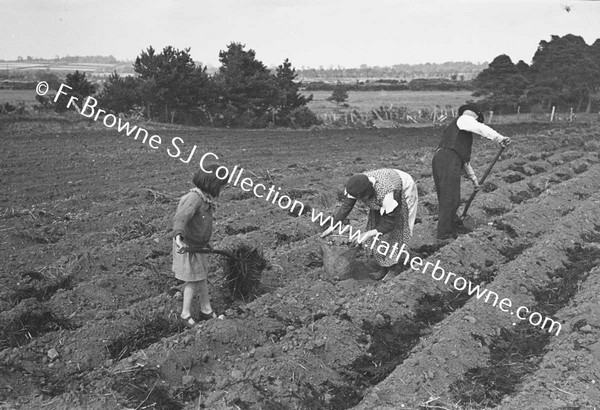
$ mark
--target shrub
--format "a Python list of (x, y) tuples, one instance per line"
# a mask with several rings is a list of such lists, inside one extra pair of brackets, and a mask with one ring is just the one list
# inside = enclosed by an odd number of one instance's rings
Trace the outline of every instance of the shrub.
[(322, 122), (313, 111), (311, 111), (308, 107), (304, 106), (295, 109), (290, 113), (291, 121), (294, 127), (307, 128), (312, 126), (321, 124)]
[(36, 95), (35, 98), (39, 105), (34, 107), (34, 108), (39, 110), (39, 109), (43, 110), (54, 109), (54, 105), (53, 100), (51, 97), (46, 96)]
[(4, 105), (4, 111), (8, 113), (13, 112), (17, 110), (17, 107), (7, 102)]

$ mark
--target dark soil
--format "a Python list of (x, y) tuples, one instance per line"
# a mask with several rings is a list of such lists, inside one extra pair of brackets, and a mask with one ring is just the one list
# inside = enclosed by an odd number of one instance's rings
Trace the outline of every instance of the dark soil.
[[(475, 330), (482, 321), (463, 311), (473, 299), (406, 266), (390, 283), (373, 279), (370, 262), (361, 252), (354, 271), (343, 277), (330, 276), (322, 263), (320, 227), (310, 219), (313, 210), (329, 215), (336, 212), (346, 179), (355, 173), (384, 166), (404, 169), (416, 178), (420, 194), (418, 223), (409, 246), (412, 255), (433, 263), (437, 260), (477, 284), (494, 284), (507, 272), (506, 267), (531, 253), (536, 240), (585, 204), (590, 210), (571, 225), (580, 235), (569, 246), (568, 262), (548, 275), (546, 288), (535, 294), (538, 310), (551, 314), (580, 295), (583, 282), (600, 259), (595, 244), (600, 240), (596, 188), (587, 182), (598, 172), (598, 161), (584, 147), (597, 141), (598, 127), (592, 124), (531, 124), (499, 125), (497, 130), (513, 137), (515, 149), (507, 149), (473, 204), (467, 227), (472, 231), (443, 246), (436, 244), (437, 200), (431, 176), (431, 159), (442, 130), (433, 127), (345, 130), (225, 130), (145, 125), (166, 141), (158, 151), (97, 124), (73, 121), (43, 121), (2, 116), (0, 122), (4, 148), (0, 160), (0, 260), (0, 404), (9, 408), (31, 409), (194, 408), (227, 409), (344, 409), (362, 405), (377, 390), (389, 408), (428, 408), (421, 392), (456, 376), (471, 358), (446, 351), (438, 357), (421, 349), (451, 323), (445, 334), (445, 346), (456, 340), (487, 346), (490, 360), (452, 384), (453, 403), (440, 401), (439, 407), (460, 403), (475, 406), (494, 405), (529, 380), (548, 346), (546, 333), (525, 323), (492, 336)], [(182, 138), (187, 155), (196, 144), (199, 152), (214, 152), (226, 167), (242, 166), (254, 182), (274, 187), (306, 205), (301, 216), (233, 186), (224, 190), (216, 210), (212, 246), (234, 252), (243, 243), (249, 246), (234, 260), (211, 254), (208, 278), (213, 309), (221, 316), (189, 330), (178, 318), (181, 307), (181, 284), (171, 274), (172, 218), (179, 198), (191, 188), (190, 178), (201, 156), (187, 164), (166, 154), (167, 143), (174, 137)], [(380, 387), (393, 378), (398, 368), (449, 358), (392, 390), (406, 389), (414, 381), (421, 382), (400, 398), (385, 398)], [(498, 146), (476, 139), (474, 165), (479, 170), (496, 154)], [(346, 222), (364, 230), (367, 212), (358, 206)], [(583, 332), (595, 318), (591, 313), (574, 327)], [(552, 201), (555, 195), (562, 207), (539, 207), (538, 201)], [(490, 200), (511, 189), (506, 201)], [(463, 203), (472, 191), (464, 186), (461, 199)], [(564, 349), (570, 355), (583, 342)], [(575, 380), (584, 392), (587, 381)], [(519, 215), (536, 215), (517, 222)]]

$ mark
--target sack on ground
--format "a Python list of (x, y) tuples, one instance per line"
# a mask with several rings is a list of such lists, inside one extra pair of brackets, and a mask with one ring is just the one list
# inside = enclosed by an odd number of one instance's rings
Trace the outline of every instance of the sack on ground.
[(356, 266), (356, 262), (358, 249), (357, 247), (349, 248), (346, 246), (337, 246), (329, 245), (325, 243), (321, 243), (323, 264), (326, 274), (331, 277), (340, 277), (350, 275)]

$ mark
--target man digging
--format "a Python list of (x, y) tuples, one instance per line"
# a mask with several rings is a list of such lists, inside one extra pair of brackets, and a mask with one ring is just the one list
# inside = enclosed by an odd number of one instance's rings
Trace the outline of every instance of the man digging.
[(471, 103), (459, 107), (458, 116), (444, 131), (443, 135), (432, 161), (433, 175), (438, 201), (438, 214), (437, 237), (438, 244), (444, 245), (456, 238), (459, 233), (466, 233), (466, 228), (456, 213), (460, 204), (460, 190), (461, 174), (463, 170), (473, 183), (476, 190), (479, 189), (477, 178), (470, 164), (473, 135), (475, 133), (500, 144), (505, 147), (511, 142), (510, 138), (503, 136), (483, 123), (484, 117), (478, 104)]

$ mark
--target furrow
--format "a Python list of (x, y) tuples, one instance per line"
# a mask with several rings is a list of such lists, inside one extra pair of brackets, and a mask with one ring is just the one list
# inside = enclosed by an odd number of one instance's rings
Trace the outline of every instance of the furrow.
[[(434, 396), (439, 398), (438, 404), (455, 402), (450, 391), (451, 385), (462, 379), (468, 371), (488, 363), (490, 359), (490, 346), (505, 332), (510, 332), (518, 321), (513, 314), (506, 313), (493, 306), (496, 297), (492, 296), (489, 304), (477, 299), (471, 299), (463, 308), (449, 316), (434, 330), (433, 334), (414, 349), (410, 357), (368, 395), (357, 408), (385, 408), (390, 401), (396, 405), (421, 405)], [(542, 235), (528, 251), (509, 263), (502, 265), (499, 273), (488, 289), (499, 295), (499, 299), (510, 298), (513, 309), (520, 306), (536, 306), (535, 293), (550, 285), (552, 278), (550, 274), (567, 262), (569, 253), (580, 241), (585, 229), (578, 227), (584, 220), (586, 227), (600, 222), (598, 202), (600, 195), (596, 194), (582, 202), (572, 213), (555, 223), (552, 230)]]

